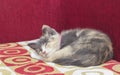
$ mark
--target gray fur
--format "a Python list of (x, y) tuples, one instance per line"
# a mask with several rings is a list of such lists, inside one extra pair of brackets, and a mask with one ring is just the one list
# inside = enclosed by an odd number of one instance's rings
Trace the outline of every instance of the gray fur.
[[(45, 61), (50, 61), (63, 65), (72, 65), (85, 67), (90, 66), (94, 66), (99, 65), (105, 62), (106, 62), (111, 59), (113, 55), (112, 44), (110, 38), (105, 34), (104, 33), (97, 30), (91, 29), (70, 29), (72, 30), (68, 30), (61, 32), (61, 39), (60, 48), (57, 50), (53, 51), (53, 53), (48, 55), (48, 57), (45, 57)], [(54, 31), (54, 34), (50, 35), (49, 33), (49, 37), (44, 35), (44, 37), (43, 35), (37, 43), (37, 46), (35, 47), (39, 48), (39, 52), (41, 51), (41, 47), (43, 43), (47, 43), (49, 39), (52, 35), (59, 34), (55, 31), (56, 30), (50, 29)], [(48, 33), (46, 32), (45, 31), (44, 29), (44, 32), (45, 33)], [(33, 49), (33, 47), (29, 44), (29, 47), (30, 45)], [(51, 31), (49, 30), (49, 32), (53, 32)], [(48, 27), (49, 29), (51, 28), (49, 27)]]

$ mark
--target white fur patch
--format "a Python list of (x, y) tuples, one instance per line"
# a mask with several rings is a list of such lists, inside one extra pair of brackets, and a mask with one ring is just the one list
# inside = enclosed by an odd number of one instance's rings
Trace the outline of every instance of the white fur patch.
[(33, 50), (30, 54), (31, 57), (39, 60), (42, 60), (42, 57), (39, 55), (34, 51)]

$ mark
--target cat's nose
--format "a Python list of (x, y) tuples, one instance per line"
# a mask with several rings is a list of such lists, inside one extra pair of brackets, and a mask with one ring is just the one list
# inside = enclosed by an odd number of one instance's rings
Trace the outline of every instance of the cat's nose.
[(46, 54), (46, 51), (41, 52), (44, 54)]

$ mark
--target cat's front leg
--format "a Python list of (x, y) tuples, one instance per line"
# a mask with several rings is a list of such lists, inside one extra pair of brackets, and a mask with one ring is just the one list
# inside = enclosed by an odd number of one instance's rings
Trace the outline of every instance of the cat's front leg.
[(63, 48), (59, 50), (58, 50), (46, 58), (43, 58), (44, 61), (51, 62), (57, 59), (63, 58), (69, 56), (71, 56), (73, 54), (73, 50), (71, 46), (67, 46)]
[(33, 58), (40, 60), (43, 60), (43, 57), (38, 54), (37, 53), (37, 52), (33, 50), (34, 51), (30, 52), (30, 56)]

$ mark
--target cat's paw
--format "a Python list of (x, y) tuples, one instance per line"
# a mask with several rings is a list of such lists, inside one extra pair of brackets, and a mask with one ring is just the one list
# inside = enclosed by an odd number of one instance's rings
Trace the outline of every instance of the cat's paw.
[(43, 60), (43, 58), (34, 51), (30, 53), (30, 55), (31, 57), (39, 60)]
[(43, 60), (47, 62), (51, 62), (55, 60), (55, 59), (51, 57), (46, 57), (48, 58), (43, 58)]

